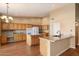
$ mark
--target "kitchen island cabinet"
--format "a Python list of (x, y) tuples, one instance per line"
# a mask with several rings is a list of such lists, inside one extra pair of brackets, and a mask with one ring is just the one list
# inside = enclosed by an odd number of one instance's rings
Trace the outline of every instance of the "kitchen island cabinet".
[(62, 36), (61, 38), (55, 37), (50, 37), (52, 38), (46, 37), (40, 37), (40, 53), (45, 56), (56, 56), (60, 55), (64, 52), (70, 48), (74, 48), (70, 46), (73, 44), (71, 44), (71, 40), (74, 39), (74, 36), (70, 36), (68, 37)]
[(28, 46), (39, 45), (39, 35), (27, 35), (27, 44)]

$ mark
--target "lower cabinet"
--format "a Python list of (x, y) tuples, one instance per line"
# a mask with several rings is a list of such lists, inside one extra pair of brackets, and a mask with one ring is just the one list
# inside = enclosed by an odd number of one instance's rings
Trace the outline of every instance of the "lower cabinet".
[(26, 40), (26, 34), (22, 34), (22, 40)]
[(27, 45), (29, 46), (38, 45), (39, 43), (39, 35), (27, 35)]
[(6, 44), (7, 42), (7, 35), (3, 34), (1, 37), (1, 44)]
[(14, 40), (15, 42), (19, 40), (18, 38), (18, 34), (14, 34)]
[(14, 34), (14, 39), (17, 43), (17, 41), (21, 41), (26, 40), (26, 34)]

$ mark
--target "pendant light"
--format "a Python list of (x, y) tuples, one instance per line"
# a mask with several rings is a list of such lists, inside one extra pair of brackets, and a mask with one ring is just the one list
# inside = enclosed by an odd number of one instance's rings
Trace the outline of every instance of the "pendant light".
[(6, 3), (6, 15), (2, 15), (1, 18), (3, 21), (4, 19), (4, 22), (8, 23), (12, 21), (13, 19), (13, 17), (9, 16), (8, 12), (9, 14), (9, 5), (10, 4)]

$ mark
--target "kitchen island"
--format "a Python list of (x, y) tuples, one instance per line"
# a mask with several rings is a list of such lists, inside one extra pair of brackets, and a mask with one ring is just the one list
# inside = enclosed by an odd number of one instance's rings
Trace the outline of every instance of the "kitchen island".
[(26, 41), (28, 46), (40, 45), (39, 44), (39, 35), (27, 35), (27, 41)]
[(75, 37), (73, 36), (62, 36), (60, 37), (40, 37), (40, 53), (45, 56), (56, 56), (60, 55), (64, 52), (70, 48), (71, 48), (71, 42), (70, 41)]

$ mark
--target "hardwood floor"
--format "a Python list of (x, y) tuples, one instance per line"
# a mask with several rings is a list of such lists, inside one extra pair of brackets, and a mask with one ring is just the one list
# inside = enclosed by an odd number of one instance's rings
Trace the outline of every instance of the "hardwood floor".
[(65, 52), (62, 54), (60, 55), (63, 56), (79, 56), (79, 47), (78, 45), (76, 49), (70, 49)]
[(20, 42), (16, 43), (13, 43), (5, 45), (3, 45), (0, 49), (0, 56), (42, 56), (40, 55), (39, 46), (33, 46), (31, 47), (27, 46), (25, 42)]
[[(40, 50), (39, 46), (34, 46), (30, 47), (26, 45), (26, 42), (19, 42), (17, 43), (13, 43), (5, 45), (3, 45), (0, 49), (0, 56), (41, 56), (40, 52), (39, 48)], [(75, 49), (70, 49), (65, 52), (59, 56), (79, 56), (79, 46)]]

